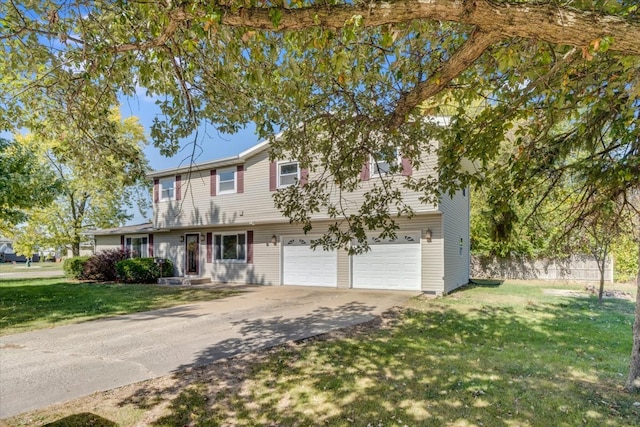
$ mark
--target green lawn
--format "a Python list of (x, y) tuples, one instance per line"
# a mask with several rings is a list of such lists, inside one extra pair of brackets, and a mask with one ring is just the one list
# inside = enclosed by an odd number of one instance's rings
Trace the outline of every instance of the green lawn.
[(131, 313), (173, 306), (196, 301), (212, 300), (234, 294), (230, 291), (198, 288), (171, 287), (145, 284), (141, 285), (78, 283), (65, 278), (52, 278), (48, 279), (5, 279), (0, 281), (0, 335), (9, 334), (121, 314)]
[(640, 426), (640, 395), (629, 395), (622, 390), (629, 360), (634, 303), (630, 300), (608, 299), (600, 306), (594, 298), (551, 296), (544, 289), (582, 289), (576, 285), (505, 283), (499, 286), (473, 286), (437, 300), (418, 298), (380, 322), (269, 350), (239, 357), (172, 376), (137, 384), (11, 419), (8, 426), (36, 420), (42, 424), (79, 415), (102, 417), (106, 425), (199, 426), (389, 426)]

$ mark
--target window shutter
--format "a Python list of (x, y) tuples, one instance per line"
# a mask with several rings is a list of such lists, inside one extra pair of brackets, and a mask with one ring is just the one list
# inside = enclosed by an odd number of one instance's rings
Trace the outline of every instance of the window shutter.
[(153, 195), (154, 203), (158, 203), (159, 201), (159, 179), (154, 179)]
[(216, 260), (220, 260), (222, 258), (221, 255), (222, 236), (218, 234), (217, 234), (215, 235), (214, 236), (214, 257)]
[(304, 168), (300, 170), (300, 184), (301, 186), (305, 186), (308, 182), (309, 170), (306, 168)]
[(120, 238), (121, 246), (121, 250), (123, 250), (124, 252), (125, 246), (125, 236), (123, 235), (121, 235), (121, 240)]
[(411, 176), (412, 174), (412, 166), (411, 162), (409, 158), (403, 156), (401, 161), (402, 169), (402, 175), (405, 176)]
[(274, 162), (270, 162), (269, 167), (269, 190), (272, 191), (276, 191), (277, 187), (277, 164)]
[(213, 236), (211, 232), (206, 233), (206, 262), (208, 263), (212, 263), (212, 250)]
[(237, 166), (236, 179), (236, 192), (239, 193), (243, 193), (244, 191), (244, 167), (243, 165), (239, 165)]
[(246, 261), (249, 265), (253, 263), (253, 241), (254, 237), (253, 235), (253, 231), (247, 231), (247, 248)]
[(210, 175), (210, 196), (216, 196), (217, 192), (217, 182), (216, 184), (217, 171), (215, 170), (211, 170)]
[(368, 181), (370, 178), (370, 163), (368, 162), (364, 164), (362, 168), (360, 177), (361, 181)]
[(151, 233), (149, 233), (148, 238), (148, 253), (149, 257), (154, 257), (154, 235)]
[(175, 178), (175, 199), (177, 200), (181, 200), (181, 175), (177, 175)]

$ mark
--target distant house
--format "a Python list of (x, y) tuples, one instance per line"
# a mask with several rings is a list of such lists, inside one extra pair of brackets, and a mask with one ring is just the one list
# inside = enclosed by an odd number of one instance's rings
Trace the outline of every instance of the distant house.
[[(398, 219), (400, 228), (395, 239), (379, 239), (373, 233), (368, 241), (372, 249), (366, 254), (350, 256), (344, 251), (327, 251), (311, 248), (312, 241), (324, 232), (331, 221), (319, 214), (315, 219), (312, 232), (306, 236), (299, 226), (293, 225), (274, 206), (272, 196), (278, 189), (306, 181), (308, 174), (295, 159), (269, 160), (269, 142), (263, 142), (236, 156), (173, 169), (160, 170), (148, 174), (153, 183), (153, 219), (151, 223), (94, 231), (96, 250), (125, 247), (135, 256), (168, 258), (175, 264), (175, 276), (209, 278), (215, 282), (273, 285), (302, 285), (345, 288), (413, 290), (437, 294), (447, 293), (467, 283), (470, 276), (469, 235), (469, 189), (464, 189), (451, 196), (443, 196), (436, 204), (420, 204), (418, 192), (405, 191), (404, 198), (414, 209), (415, 217)], [(374, 183), (383, 166), (373, 161), (363, 167), (361, 189), (349, 195), (354, 204), (363, 201), (363, 192)], [(426, 159), (426, 166), (413, 171), (410, 163), (399, 156), (403, 172), (391, 178), (397, 183), (413, 174), (418, 177), (434, 173), (436, 157)]]
[[(0, 262), (26, 262), (28, 258), (23, 255), (17, 255), (13, 249), (13, 243), (10, 239), (0, 236)], [(33, 254), (31, 258), (32, 261), (37, 262), (40, 260), (39, 254)]]

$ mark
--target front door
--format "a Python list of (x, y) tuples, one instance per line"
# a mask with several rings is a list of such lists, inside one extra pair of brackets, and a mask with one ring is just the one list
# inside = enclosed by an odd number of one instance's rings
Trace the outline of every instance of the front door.
[(186, 234), (185, 238), (186, 246), (186, 275), (199, 275), (199, 234)]

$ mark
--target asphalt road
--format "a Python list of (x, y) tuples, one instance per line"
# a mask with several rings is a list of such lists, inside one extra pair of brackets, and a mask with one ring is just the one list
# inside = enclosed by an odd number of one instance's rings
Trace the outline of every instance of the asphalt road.
[(320, 334), (334, 329), (367, 321), (391, 307), (403, 304), (417, 292), (343, 290), (308, 287), (276, 286), (247, 287), (243, 294), (225, 299), (87, 322), (43, 330), (0, 337), (0, 419), (20, 413), (140, 381), (166, 375), (185, 368), (206, 364), (222, 358)]

